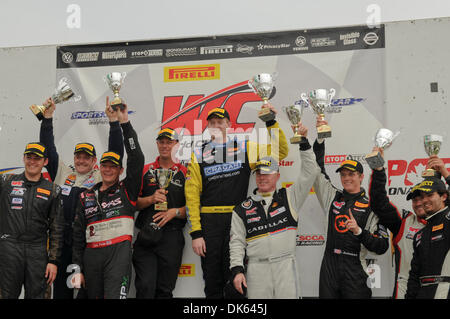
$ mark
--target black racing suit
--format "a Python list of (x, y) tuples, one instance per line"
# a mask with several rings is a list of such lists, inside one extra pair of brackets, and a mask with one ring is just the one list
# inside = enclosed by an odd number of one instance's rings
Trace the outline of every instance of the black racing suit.
[[(47, 264), (52, 263), (58, 266), (60, 258), (63, 238), (64, 224), (63, 209), (62, 211), (60, 188), (55, 184), (41, 177), (39, 181), (35, 182), (27, 180), (24, 173), (16, 175), (5, 174), (0, 176), (0, 297), (18, 299), (23, 285), (25, 289), (25, 298), (44, 298), (47, 286), (45, 274)], [(49, 246), (47, 252), (47, 241)]]
[[(185, 218), (181, 219), (176, 217), (165, 224), (159, 231), (160, 239), (156, 242), (146, 242), (145, 237), (142, 236), (153, 220), (153, 216), (160, 211), (155, 211), (155, 205), (152, 205), (140, 211), (137, 217), (135, 226), (140, 229), (133, 247), (133, 263), (136, 276), (135, 282), (136, 292), (136, 297), (140, 299), (167, 298), (172, 298), (172, 292), (175, 288), (182, 259), (183, 250), (185, 242), (183, 231), (186, 222)], [(185, 184), (186, 167), (180, 164), (175, 164), (169, 169), (175, 172), (167, 189), (167, 196), (168, 209), (175, 208), (181, 208), (185, 206), (184, 184)], [(156, 170), (160, 168), (158, 157), (155, 162), (150, 164), (146, 173), (144, 174), (142, 191), (140, 197), (152, 196), (158, 188), (159, 189), (157, 174)]]
[[(46, 167), (52, 181), (61, 186), (65, 224), (64, 237), (59, 270), (53, 285), (54, 286), (53, 299), (73, 299), (73, 289), (68, 288), (67, 281), (70, 273), (66, 271), (72, 260), (72, 230), (76, 207), (80, 193), (86, 189), (91, 187), (102, 180), (98, 168), (95, 168), (86, 174), (79, 174), (73, 166), (68, 166), (60, 161), (54, 140), (53, 125), (53, 118), (48, 119), (44, 118), (42, 121), (40, 131), (40, 142), (46, 145), (48, 153), (48, 163)], [(113, 151), (123, 156), (123, 143), (122, 132), (118, 121), (110, 122), (109, 141), (108, 150)]]
[(426, 225), (426, 221), (418, 217), (412, 212), (405, 210), (400, 214), (396, 206), (389, 201), (386, 190), (386, 173), (384, 169), (380, 171), (374, 169), (369, 183), (369, 191), (370, 205), (374, 212), (379, 218), (381, 223), (387, 227), (393, 233), (393, 241), (395, 261), (395, 282), (393, 294), (393, 299), (404, 299), (406, 293), (407, 285), (411, 262), (413, 255), (413, 237), (418, 231)]
[[(319, 298), (348, 298), (352, 299), (371, 298), (372, 292), (367, 283), (368, 276), (366, 272), (365, 256), (368, 250), (381, 255), (389, 248), (389, 237), (384, 227), (378, 223), (378, 218), (371, 210), (365, 191), (361, 188), (360, 192), (353, 194), (334, 188), (324, 170), (323, 161), (325, 150), (324, 143), (320, 144), (315, 141), (314, 150), (322, 172), (318, 176), (313, 186), (321, 206), (328, 215), (328, 225), (326, 245), (320, 271)], [(345, 223), (349, 218), (349, 212), (351, 212), (362, 231), (359, 235), (355, 235), (345, 227)]]
[(406, 299), (450, 299), (450, 209), (446, 206), (444, 209), (427, 218), (427, 225), (415, 234), (413, 243), (414, 251), (408, 281)]
[(265, 123), (270, 133), (274, 133), (271, 137), (271, 144), (267, 145), (258, 144), (252, 141), (240, 141), (234, 139), (222, 144), (211, 142), (206, 143), (192, 153), (186, 178), (185, 191), (188, 221), (190, 228), (190, 234), (193, 240), (203, 237), (206, 247), (205, 257), (201, 257), (201, 263), (205, 285), (204, 291), (206, 298), (223, 298), (225, 285), (230, 276), (229, 263), (229, 238), (232, 213), (234, 206), (244, 201), (247, 195), (250, 173), (258, 158), (270, 155), (279, 160), (284, 159), (288, 152), (288, 146), (283, 132), (277, 122), (275, 120)]
[(125, 148), (128, 156), (127, 161), (126, 178), (103, 191), (100, 192), (101, 182), (80, 194), (80, 200), (77, 206), (73, 232), (73, 263), (79, 266), (84, 274), (88, 298), (93, 299), (123, 299), (127, 297), (131, 276), (131, 245), (134, 228), (134, 216), (136, 203), (142, 182), (142, 175), (144, 164), (144, 156), (139, 145), (136, 133), (129, 122), (121, 124), (123, 133)]

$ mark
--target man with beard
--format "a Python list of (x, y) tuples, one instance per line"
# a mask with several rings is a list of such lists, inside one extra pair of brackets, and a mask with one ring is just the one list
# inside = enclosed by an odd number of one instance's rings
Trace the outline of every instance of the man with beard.
[(450, 243), (450, 214), (449, 203), (450, 205), (449, 193), (441, 179), (434, 177), (430, 177), (423, 181), (413, 189), (413, 192), (419, 192), (423, 197), (422, 204), (426, 214), (427, 225), (415, 234), (413, 244), (414, 250), (407, 287), (406, 299), (450, 299), (450, 255), (449, 251)]

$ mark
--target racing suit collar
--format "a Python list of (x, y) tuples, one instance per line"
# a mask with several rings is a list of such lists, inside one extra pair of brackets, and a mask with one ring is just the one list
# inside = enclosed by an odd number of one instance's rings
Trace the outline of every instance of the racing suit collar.
[(356, 193), (350, 194), (352, 193), (348, 193), (345, 189), (344, 191), (343, 189), (342, 196), (345, 201), (352, 200), (365, 196), (365, 190), (362, 188), (360, 188), (360, 191)]
[(447, 209), (448, 211), (448, 206), (445, 206), (444, 208), (436, 212), (431, 215), (426, 217), (425, 220), (428, 222), (434, 217), (441, 213), (442, 212), (446, 211)]

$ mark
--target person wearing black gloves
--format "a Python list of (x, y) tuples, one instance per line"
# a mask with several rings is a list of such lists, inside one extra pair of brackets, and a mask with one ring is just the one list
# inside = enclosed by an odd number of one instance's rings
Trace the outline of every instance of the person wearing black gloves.
[(125, 148), (128, 156), (127, 160), (126, 177), (121, 182), (119, 178), (123, 170), (121, 156), (113, 151), (104, 152), (99, 163), (102, 180), (91, 188), (81, 193), (77, 207), (73, 230), (73, 264), (78, 265), (79, 272), (72, 278), (76, 285), (84, 285), (89, 299), (127, 299), (131, 276), (131, 246), (134, 229), (134, 215), (136, 208), (136, 203), (142, 182), (142, 175), (144, 164), (144, 155), (141, 150), (136, 133), (128, 119), (128, 108), (117, 111), (124, 138)]
[[(235, 206), (232, 216), (230, 235), (230, 269), (233, 286), (240, 294), (245, 295), (245, 288), (249, 299), (295, 299), (300, 297), (300, 291), (296, 261), (296, 238), (299, 212), (309, 193), (316, 176), (320, 171), (315, 163), (315, 157), (309, 143), (301, 143), (300, 148), (302, 171), (293, 185), (288, 188), (275, 189), (280, 176), (278, 163), (273, 157), (263, 157), (257, 162), (255, 168), (257, 189), (243, 202)], [(306, 137), (307, 128), (299, 123), (299, 133)]]
[[(53, 127), (53, 116), (56, 106), (50, 97), (45, 103), (51, 106), (45, 110), (40, 129), (40, 142), (47, 146), (48, 152), (48, 163), (46, 167), (51, 179), (62, 188), (62, 194), (65, 224), (64, 237), (64, 241), (61, 258), (60, 268), (53, 286), (54, 289), (53, 294), (53, 299), (73, 299), (74, 292), (67, 284), (67, 279), (70, 275), (66, 268), (71, 264), (72, 258), (72, 228), (79, 194), (84, 190), (93, 186), (97, 183), (101, 181), (101, 175), (99, 170), (96, 166), (97, 160), (95, 146), (86, 142), (81, 142), (76, 144), (74, 150), (74, 165), (66, 165), (59, 157), (54, 140)], [(110, 126), (109, 137), (109, 144), (108, 149), (117, 153), (122, 157), (124, 152), (123, 147), (123, 140), (122, 133), (118, 119), (117, 112), (114, 112), (109, 103), (109, 99), (107, 96), (105, 112), (109, 119)]]
[[(186, 171), (186, 167), (180, 164), (172, 157), (176, 150), (178, 143), (178, 135), (173, 129), (165, 128), (158, 133), (156, 140), (159, 155), (153, 163), (149, 164), (143, 178), (143, 186), (137, 202), (137, 209), (140, 210), (136, 220), (135, 226), (140, 229), (133, 247), (133, 263), (136, 275), (135, 283), (137, 299), (172, 298), (182, 260), (183, 249), (185, 242), (183, 231), (186, 221), (186, 217), (184, 187)], [(163, 174), (169, 172), (173, 175), (168, 177), (170, 181), (166, 189), (159, 188), (159, 182), (164, 182)], [(167, 202), (167, 208), (156, 210), (155, 204)]]
[(24, 172), (20, 174), (5, 174), (0, 176), (0, 299), (17, 299), (20, 295), (23, 284), (26, 299), (44, 299), (47, 287), (52, 284), (58, 272), (63, 239), (64, 223), (63, 211), (61, 205), (61, 190), (59, 186), (43, 178), (42, 169), (48, 162), (46, 146), (41, 143), (37, 142), (27, 144), (24, 153), (23, 161), (25, 166)]
[(423, 206), (427, 216), (426, 219), (427, 225), (416, 233), (414, 237), (413, 244), (414, 251), (407, 286), (406, 299), (450, 299), (450, 208), (449, 193), (441, 179), (433, 177), (429, 177), (413, 188), (412, 192), (419, 192), (423, 197)]
[[(326, 245), (320, 271), (319, 286), (319, 298), (336, 298), (355, 299), (370, 298), (373, 294), (367, 283), (368, 277), (364, 258), (368, 250), (377, 254), (382, 254), (386, 252), (389, 246), (389, 237), (386, 229), (378, 222), (378, 218), (372, 211), (365, 191), (361, 186), (364, 177), (362, 164), (358, 161), (348, 160), (344, 161), (336, 171), (340, 176), (343, 191), (335, 188), (326, 174), (323, 164), (324, 160), (325, 148), (323, 141), (316, 141), (313, 147), (316, 154), (317, 161), (322, 166), (321, 173), (317, 177), (313, 186), (320, 204), (328, 216), (328, 225)], [(318, 120), (317, 126), (327, 122)]]

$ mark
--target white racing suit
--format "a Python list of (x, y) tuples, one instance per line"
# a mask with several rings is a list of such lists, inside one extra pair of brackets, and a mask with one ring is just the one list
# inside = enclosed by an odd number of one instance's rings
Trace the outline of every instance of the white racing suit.
[(309, 193), (316, 176), (321, 171), (315, 164), (315, 156), (308, 144), (301, 147), (301, 164), (305, 173), (300, 175), (292, 186), (288, 188), (282, 188), (274, 192), (272, 196), (265, 199), (260, 195), (252, 195), (240, 204), (235, 206), (232, 216), (230, 236), (230, 267), (233, 279), (237, 273), (244, 273), (244, 258), (248, 261), (247, 268), (245, 273), (247, 284), (247, 294), (249, 299), (291, 299), (300, 297), (300, 290), (295, 256), (298, 213)]

